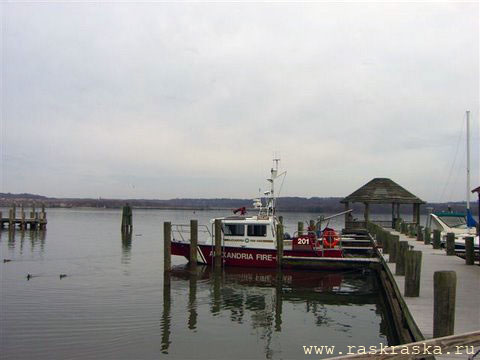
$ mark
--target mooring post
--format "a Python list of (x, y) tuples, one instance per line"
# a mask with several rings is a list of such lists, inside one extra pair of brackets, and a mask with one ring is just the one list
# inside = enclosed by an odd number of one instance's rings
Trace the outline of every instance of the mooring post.
[(21, 218), (20, 227), (22, 230), (25, 229), (25, 215), (24, 206), (22, 202), (21, 207)]
[(392, 242), (392, 235), (389, 233), (385, 231), (381, 231), (379, 234), (381, 238), (383, 245), (383, 252), (384, 254), (388, 254), (390, 251), (390, 246)]
[(222, 263), (222, 251), (221, 247), (222, 235), (222, 224), (220, 219), (215, 219), (215, 266), (217, 267), (221, 267)]
[(398, 232), (400, 232), (402, 223), (402, 219), (401, 218), (397, 218), (397, 220), (395, 226), (395, 230)]
[(446, 246), (446, 254), (447, 256), (451, 256), (455, 255), (455, 234), (453, 233), (447, 233)]
[(474, 265), (474, 258), (475, 260), (474, 253), (474, 238), (471, 236), (467, 236), (469, 237), (465, 237), (465, 256), (466, 265)]
[(30, 213), (30, 229), (34, 229), (36, 227), (35, 220), (35, 203), (32, 203), (32, 211)]
[(131, 232), (133, 228), (132, 215), (132, 210), (129, 204), (127, 202), (124, 207), (123, 205), (122, 212), (122, 218), (121, 231), (124, 232)]
[(283, 255), (284, 236), (283, 231), (283, 227), (281, 224), (277, 224), (276, 232), (277, 252), (277, 267), (280, 268), (282, 267)]
[(283, 225), (283, 216), (280, 216), (278, 217), (279, 223)]
[(190, 223), (190, 254), (189, 258), (191, 267), (196, 267), (197, 263), (197, 255), (198, 233), (198, 221), (196, 220), (191, 220)]
[(169, 272), (171, 268), (171, 235), (172, 237), (171, 230), (171, 222), (164, 222), (164, 272)]
[(441, 247), (441, 231), (437, 229), (434, 229), (433, 232), (433, 249), (440, 249)]
[(396, 261), (395, 275), (405, 275), (405, 262), (406, 252), (408, 251), (408, 247), (409, 247), (408, 241), (399, 241), (398, 252), (397, 256)]
[(303, 234), (304, 225), (303, 221), (299, 221), (298, 224), (298, 236), (304, 235)]
[(13, 206), (10, 210), (9, 208), (9, 229), (12, 229), (15, 225), (14, 221), (15, 219), (15, 215)]
[(309, 223), (309, 231), (311, 231), (315, 232), (316, 228), (315, 230), (315, 222), (314, 220), (310, 220)]
[(419, 241), (423, 242), (423, 235), (424, 235), (422, 230), (422, 226), (421, 225), (417, 225), (416, 230), (416, 240)]
[[(385, 233), (382, 231), (375, 231), (375, 233), (377, 244), (382, 246), (383, 252), (383, 253), (387, 253), (384, 251), (386, 250)], [(388, 253), (388, 250), (387, 251)]]
[(406, 252), (405, 263), (405, 284), (404, 295), (407, 297), (418, 297), (420, 292), (420, 277), (421, 273), (422, 253), (421, 251), (409, 250)]
[(42, 203), (41, 208), (41, 219), (40, 229), (45, 229), (46, 227), (46, 216), (45, 205), (46, 204)]
[(427, 245), (431, 243), (431, 235), (430, 228), (426, 227), (425, 227), (424, 232), (424, 244)]
[(409, 232), (408, 236), (413, 238), (416, 237), (416, 225), (412, 223), (412, 224), (409, 225), (409, 229), (408, 233)]
[(389, 235), (389, 247), (388, 245), (389, 251), (389, 263), (394, 263), (397, 261), (397, 257), (399, 242), (399, 236), (397, 235)]
[(451, 335), (454, 333), (456, 294), (456, 275), (455, 271), (438, 271), (434, 273), (434, 313), (433, 338)]

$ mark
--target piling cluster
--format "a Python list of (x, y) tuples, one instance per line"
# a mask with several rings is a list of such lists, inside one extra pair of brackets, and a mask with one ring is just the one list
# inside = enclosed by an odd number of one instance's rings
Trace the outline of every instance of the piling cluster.
[[(388, 254), (388, 263), (395, 263), (395, 275), (405, 276), (404, 297), (418, 297), (420, 293), (420, 278), (422, 263), (422, 251), (414, 250), (414, 246), (410, 245), (408, 241), (400, 241), (399, 236), (376, 224), (368, 221), (367, 230), (376, 241), (378, 246), (382, 248), (383, 254)], [(433, 329), (434, 337), (452, 335), (454, 331), (455, 315), (455, 303), (457, 278), (455, 271), (436, 271), (433, 278), (434, 296), (434, 318)], [(436, 229), (432, 231), (428, 228), (424, 228), (416, 224), (409, 224), (397, 218), (394, 229), (404, 235), (426, 245), (431, 244), (434, 249), (441, 249), (441, 232)], [(466, 238), (466, 246), (465, 261), (466, 265), (474, 265), (474, 258), (473, 237)], [(454, 233), (447, 233), (445, 246), (446, 256), (455, 256), (455, 237)]]
[(36, 207), (33, 203), (28, 218), (24, 209), (24, 205), (22, 204), (18, 212), (16, 204), (13, 204), (9, 210), (8, 217), (4, 217), (1, 210), (0, 213), (0, 226), (3, 230), (7, 225), (10, 230), (13, 230), (18, 227), (22, 230), (29, 229), (33, 230), (38, 229), (42, 230), (46, 229), (47, 221), (47, 216), (44, 203), (41, 206), (41, 211), (36, 211)]

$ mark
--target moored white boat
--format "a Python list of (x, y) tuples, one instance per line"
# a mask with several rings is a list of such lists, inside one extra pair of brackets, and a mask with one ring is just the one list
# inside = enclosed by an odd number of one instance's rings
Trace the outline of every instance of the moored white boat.
[(467, 226), (467, 215), (463, 213), (451, 212), (432, 212), (427, 218), (426, 226), (432, 230), (439, 230), (441, 233), (441, 240), (443, 247), (446, 242), (447, 233), (451, 233), (455, 234), (455, 249), (460, 252), (465, 251), (465, 237), (474, 237), (474, 247), (475, 251), (479, 251), (479, 238), (476, 234), (476, 228)]

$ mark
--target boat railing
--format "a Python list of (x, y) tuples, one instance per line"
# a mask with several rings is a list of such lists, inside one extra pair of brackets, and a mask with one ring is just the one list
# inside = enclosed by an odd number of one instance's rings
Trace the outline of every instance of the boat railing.
[[(301, 235), (298, 230), (293, 233), (293, 238), (298, 237), (302, 237), (306, 236), (308, 237), (312, 237), (317, 241), (320, 243), (320, 247), (323, 252), (324, 249), (323, 240), (323, 236), (319, 236), (317, 232), (311, 230), (303, 231), (302, 230)], [(342, 238), (343, 238), (342, 234), (339, 233), (335, 233), (339, 240), (338, 243), (335, 247), (336, 248), (342, 249)]]
[[(172, 224), (172, 232), (173, 240), (179, 240), (183, 242), (190, 242), (190, 235), (191, 229), (190, 224)], [(212, 233), (207, 225), (198, 225), (198, 232), (199, 238), (212, 238)], [(177, 239), (175, 235), (179, 236)]]

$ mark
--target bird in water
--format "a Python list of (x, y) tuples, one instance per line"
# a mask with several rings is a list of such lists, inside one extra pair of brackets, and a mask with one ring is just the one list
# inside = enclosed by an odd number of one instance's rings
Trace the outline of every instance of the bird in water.
[(65, 274), (60, 274), (59, 277), (61, 279), (65, 277), (67, 277), (67, 275)]
[(4, 264), (5, 263), (10, 262), (12, 261), (9, 259), (3, 259)]

